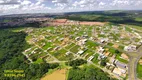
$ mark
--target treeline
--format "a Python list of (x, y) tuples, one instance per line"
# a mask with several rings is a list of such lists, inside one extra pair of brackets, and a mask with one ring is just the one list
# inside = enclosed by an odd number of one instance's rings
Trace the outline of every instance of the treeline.
[(79, 66), (83, 64), (87, 63), (87, 61), (83, 59), (75, 59), (77, 60), (73, 60), (65, 63), (67, 64), (65, 65), (68, 65), (74, 67)]
[[(0, 23), (0, 29), (6, 29), (13, 28), (26, 27), (32, 27), (37, 28), (41, 27), (41, 23), (39, 22), (33, 22), (29, 23), (19, 24), (15, 25), (5, 23), (7, 24), (6, 26), (4, 22), (4, 24), (2, 23)], [(14, 24), (14, 22), (12, 23)], [(21, 23), (22, 23), (22, 22), (21, 21)]]
[(109, 76), (109, 75), (103, 71), (97, 68), (95, 68), (91, 66), (89, 67), (88, 65), (87, 67), (79, 68), (74, 68), (70, 69), (69, 73), (68, 78), (67, 80), (118, 80), (110, 77)]
[[(29, 47), (30, 46), (26, 43), (25, 38), (27, 34), (26, 34), (23, 32), (12, 32), (8, 30), (0, 30), (0, 80), (33, 80), (40, 79), (44, 74), (48, 72), (48, 69), (52, 69), (57, 67), (60, 65), (56, 63), (52, 64), (45, 63), (39, 64), (28, 64), (27, 61), (26, 57), (22, 54), (23, 51)], [(25, 77), (6, 77), (5, 78), (4, 73), (5, 75), (4, 70), (24, 70)]]
[(126, 12), (120, 12), (116, 13), (106, 12), (101, 11), (103, 12), (96, 12), (88, 13), (90, 12), (86, 13), (88, 12), (82, 13), (84, 12), (80, 13), (82, 12), (78, 13), (72, 13), (60, 16), (56, 16), (56, 18), (64, 18), (72, 20), (83, 21), (96, 21), (105, 22), (109, 22), (117, 24), (126, 24), (135, 25), (142, 26), (142, 22), (140, 21), (136, 21), (134, 15), (135, 17), (135, 13), (132, 13), (130, 14)]

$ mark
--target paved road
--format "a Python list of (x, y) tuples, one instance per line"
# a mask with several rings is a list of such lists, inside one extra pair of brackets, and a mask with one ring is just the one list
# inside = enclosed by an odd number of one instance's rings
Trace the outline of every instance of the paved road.
[(138, 79), (136, 75), (137, 74), (136, 70), (139, 59), (142, 57), (142, 46), (140, 46), (136, 52), (127, 52), (127, 53), (129, 56), (128, 71), (129, 80), (137, 80)]

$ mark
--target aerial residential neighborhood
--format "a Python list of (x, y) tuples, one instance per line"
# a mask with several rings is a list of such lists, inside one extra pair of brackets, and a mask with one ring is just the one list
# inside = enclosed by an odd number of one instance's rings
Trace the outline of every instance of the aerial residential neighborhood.
[(0, 80), (142, 80), (142, 0), (0, 0)]
[[(41, 29), (31, 28), (24, 29), (22, 30), (29, 34), (26, 38), (26, 39), (28, 43), (34, 45), (29, 48), (22, 53), (27, 57), (30, 62), (31, 63), (35, 63), (39, 61), (45, 61), (50, 63), (55, 62), (61, 62), (65, 61), (72, 60), (79, 58), (87, 60), (88, 63), (95, 65), (104, 70), (119, 78), (121, 77), (125, 78), (128, 74), (128, 63), (129, 61), (128, 54), (124, 52), (132, 52), (137, 50), (142, 43), (141, 44), (142, 39), (139, 34), (137, 30), (133, 28), (129, 28), (129, 26), (121, 25), (122, 26), (109, 25), (102, 23), (99, 25), (89, 24), (78, 24), (77, 22), (79, 21), (74, 21), (73, 20), (74, 24), (68, 24), (64, 23), (67, 22), (67, 19), (57, 19), (50, 23), (51, 26), (52, 24), (56, 27), (46, 27)], [(105, 65), (101, 65), (101, 61), (105, 59)], [(76, 22), (77, 24), (75, 25)]]
[[(29, 24), (31, 25), (26, 28), (22, 28), (14, 31), (18, 32), (21, 31), (26, 33), (27, 35), (25, 39), (27, 43), (32, 45), (21, 53), (27, 58), (26, 63), (31, 64), (42, 64), (43, 62), (50, 63), (66, 63), (66, 62), (78, 59), (82, 59), (86, 61), (87, 61), (87, 63), (102, 70), (110, 75), (111, 75), (111, 77), (119, 79), (123, 79), (127, 78), (130, 72), (129, 71), (129, 66), (131, 66), (131, 64), (129, 64), (131, 54), (129, 53), (138, 54), (136, 53), (132, 53), (135, 52), (139, 49), (142, 44), (142, 42), (141, 31), (135, 28), (128, 25), (116, 25), (110, 24), (106, 22), (89, 22), (64, 19), (45, 18), (41, 17), (43, 18), (32, 18), (18, 19), (18, 21), (4, 22), (2, 22), (6, 24), (5, 25), (15, 26), (15, 25), (19, 26)], [(37, 23), (41, 23), (39, 24), (44, 27), (41, 28), (32, 28), (34, 27), (30, 26)], [(141, 65), (141, 60), (139, 62)]]

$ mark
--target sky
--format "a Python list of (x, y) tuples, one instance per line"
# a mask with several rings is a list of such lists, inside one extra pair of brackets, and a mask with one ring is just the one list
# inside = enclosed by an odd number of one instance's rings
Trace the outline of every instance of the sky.
[(107, 10), (142, 10), (142, 0), (0, 0), (0, 15), (15, 14), (33, 13), (54, 13), (67, 12), (71, 12), (86, 11), (90, 11)]

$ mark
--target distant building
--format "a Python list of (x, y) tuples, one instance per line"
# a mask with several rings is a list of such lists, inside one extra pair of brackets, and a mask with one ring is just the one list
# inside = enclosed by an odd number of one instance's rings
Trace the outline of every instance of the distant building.
[(122, 74), (121, 71), (117, 68), (114, 68), (113, 73), (119, 76), (123, 75)]
[(123, 76), (123, 77), (127, 76), (124, 74), (126, 74), (126, 70), (124, 69), (118, 68), (114, 68), (113, 73), (119, 76)]
[(115, 60), (114, 58), (110, 58), (109, 61), (111, 64), (114, 64)]
[(99, 47), (98, 50), (99, 55), (100, 54), (104, 54), (102, 53), (106, 50), (102, 48), (104, 47)]
[(110, 52), (105, 52), (104, 54), (106, 57), (109, 56)]
[(69, 52), (64, 53), (67, 55), (68, 55), (71, 53)]
[(108, 42), (109, 39), (107, 38), (101, 38), (100, 41), (100, 43), (103, 43)]
[(77, 54), (81, 54), (80, 55), (84, 53), (83, 49), (82, 51), (81, 49), (80, 52), (79, 50)]
[(95, 56), (90, 56), (87, 60), (87, 61), (91, 61), (94, 57)]
[(117, 61), (116, 60), (115, 64), (118, 68), (125, 69), (127, 68), (127, 65), (121, 62)]
[(132, 45), (128, 45), (130, 46), (125, 46), (124, 49), (126, 51), (135, 51), (137, 47), (138, 46)]
[(128, 56), (124, 53), (122, 53), (121, 56), (122, 58), (128, 60), (129, 59)]

